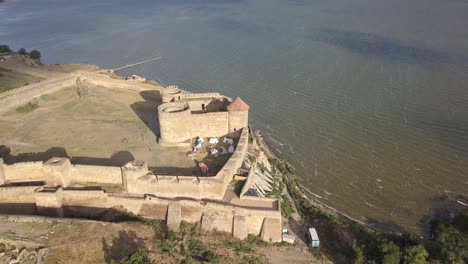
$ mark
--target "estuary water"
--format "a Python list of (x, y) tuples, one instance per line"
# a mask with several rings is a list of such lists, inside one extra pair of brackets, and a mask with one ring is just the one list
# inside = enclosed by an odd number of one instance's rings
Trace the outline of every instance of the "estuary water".
[(251, 124), (262, 131), (275, 152), (294, 166), (308, 195), (363, 221), (416, 231), (432, 215), (467, 202), (468, 180), (468, 0), (188, 0), (134, 1), (112, 0), (87, 0), (75, 1), (53, 0), (19, 0), (0, 4), (0, 42), (15, 48), (40, 49), (45, 63), (91, 63), (111, 68), (162, 55), (162, 60), (126, 70), (123, 74), (138, 74), (195, 92), (218, 91), (231, 97), (240, 96), (251, 106)]

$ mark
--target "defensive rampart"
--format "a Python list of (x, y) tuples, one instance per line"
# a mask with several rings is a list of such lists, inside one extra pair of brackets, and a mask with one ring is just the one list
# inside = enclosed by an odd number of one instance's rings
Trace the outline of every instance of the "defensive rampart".
[(15, 89), (0, 93), (0, 113), (8, 110), (14, 107), (14, 106), (26, 103), (32, 100), (33, 98), (38, 97), (44, 94), (51, 93), (76, 84), (77, 73), (70, 74), (64, 74), (61, 76), (51, 79), (45, 80), (35, 83), (24, 86), (20, 88)]
[[(84, 217), (99, 218), (112, 210), (127, 211), (148, 218), (166, 220), (170, 229), (178, 230), (181, 221), (201, 224), (201, 228), (206, 231), (214, 230), (228, 232), (241, 239), (245, 238), (248, 234), (259, 235), (266, 241), (281, 242), (281, 216), (279, 200), (271, 200), (273, 207), (260, 207), (228, 204), (221, 200), (230, 182), (245, 158), (248, 146), (248, 128), (243, 128), (235, 152), (217, 175), (213, 177), (179, 176), (155, 175), (148, 171), (146, 163), (134, 161), (122, 167), (111, 167), (73, 164), (66, 158), (53, 158), (46, 162), (36, 162), (18, 163), (7, 165), (0, 158), (0, 178), (2, 185), (0, 189), (0, 213), (31, 214), (65, 217)], [(100, 189), (88, 187), (100, 184), (117, 184), (126, 186), (127, 193), (117, 194), (107, 193)], [(86, 187), (72, 187), (77, 183)]]
[(69, 159), (65, 158), (53, 158), (45, 162), (23, 162), (11, 164), (4, 164), (2, 159), (0, 159), (0, 184), (15, 184), (41, 181), (50, 186), (59, 186), (67, 187), (76, 184), (114, 184), (123, 185), (122, 172), (120, 167), (71, 164)]
[(155, 90), (159, 90), (159, 86), (156, 86), (152, 84), (132, 81), (130, 80), (126, 80), (115, 78), (109, 76), (96, 73), (88, 72), (90, 73), (86, 73), (85, 77), (82, 77), (81, 80), (97, 86), (109, 87), (123, 89), (139, 91)]
[[(53, 158), (45, 162), (25, 162), (6, 164), (0, 158), (0, 213), (17, 214), (34, 214), (58, 216), (77, 216), (98, 218), (110, 211), (128, 211), (148, 218), (166, 219), (169, 227), (174, 230), (178, 229), (181, 221), (200, 223), (202, 229), (208, 231), (215, 230), (229, 232), (240, 238), (245, 238), (249, 234), (259, 235), (266, 241), (281, 242), (281, 216), (279, 201), (271, 201), (272, 206), (248, 206), (248, 202), (240, 205), (229, 204), (222, 201), (233, 176), (242, 165), (248, 149), (248, 108), (239, 107), (239, 102), (232, 103), (218, 93), (192, 94), (172, 91), (163, 96), (163, 100), (173, 100), (175, 95), (181, 101), (165, 104), (160, 110), (161, 134), (170, 139), (173, 134), (179, 135), (173, 141), (187, 140), (195, 136), (217, 137), (242, 129), (235, 151), (223, 167), (215, 176), (209, 177), (161, 175), (155, 175), (149, 171), (145, 162), (131, 162), (122, 167), (72, 164), (68, 158)], [(159, 89), (152, 84), (129, 82), (96, 73), (78, 71), (0, 94), (0, 112), (8, 110), (17, 105), (26, 103), (39, 96), (81, 83), (141, 91)], [(120, 194), (106, 193), (101, 189), (105, 185), (120, 185), (127, 191)], [(226, 103), (234, 104), (239, 109), (224, 110)]]
[(145, 83), (128, 81), (93, 72), (78, 71), (70, 73), (62, 74), (56, 77), (48, 79), (4, 92), (0, 94), (0, 113), (8, 110), (18, 105), (24, 104), (29, 102), (33, 99), (42, 95), (58, 91), (67, 87), (69, 87), (81, 82), (86, 82), (93, 85), (139, 91), (154, 90), (159, 90), (157, 86)]
[(156, 195), (160, 197), (183, 197), (200, 199), (204, 198), (221, 200), (230, 182), (245, 158), (248, 147), (248, 129), (244, 128), (241, 132), (235, 151), (220, 171), (214, 177), (202, 177), (186, 175), (155, 175), (149, 171), (146, 162), (132, 162), (127, 164), (123, 167), (91, 165), (71, 164), (69, 159), (65, 158), (53, 158), (45, 162), (23, 162), (11, 164), (4, 164), (2, 159), (0, 159), (0, 184), (14, 184), (32, 182), (45, 182), (47, 186), (56, 186), (69, 187), (77, 184), (92, 185), (112, 184), (124, 186), (128, 193), (139, 194), (149, 194)]
[(140, 196), (112, 195), (99, 190), (70, 190), (59, 188), (48, 188), (29, 186), (24, 187), (0, 187), (0, 212), (13, 213), (9, 209), (16, 207), (15, 214), (37, 214), (49, 216), (99, 218), (108, 212), (113, 210), (130, 212), (152, 219), (166, 220), (172, 229), (178, 229), (182, 221), (201, 224), (202, 230), (209, 231), (215, 230), (232, 233), (237, 237), (243, 239), (249, 234), (260, 235), (266, 241), (281, 242), (281, 213), (279, 209), (263, 209), (247, 207), (233, 206), (222, 202), (187, 200), (179, 200), (160, 198), (149, 195)]
[(241, 166), (247, 152), (248, 146), (248, 129), (244, 128), (241, 133), (235, 151), (223, 167), (215, 176), (211, 177), (160, 175), (155, 175), (148, 171), (147, 165), (143, 163), (139, 164), (134, 164), (130, 163), (122, 168), (127, 190), (130, 193), (139, 193), (152, 194), (164, 197), (184, 197), (200, 199), (202, 198), (217, 199), (221, 200), (233, 176)]

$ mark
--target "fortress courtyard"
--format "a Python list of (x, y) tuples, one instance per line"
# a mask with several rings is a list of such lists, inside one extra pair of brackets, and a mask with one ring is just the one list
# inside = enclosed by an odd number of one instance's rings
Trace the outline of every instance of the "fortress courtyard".
[(140, 92), (128, 90), (89, 86), (81, 90), (76, 85), (51, 94), (41, 96), (38, 102), (39, 107), (31, 111), (26, 104), (25, 110), (17, 109), (12, 109), (0, 115), (0, 146), (10, 148), (10, 155), (4, 162), (46, 161), (52, 157), (70, 157), (73, 163), (100, 165), (121, 166), (134, 159), (146, 161), (151, 169), (156, 173), (174, 175), (202, 175), (196, 165), (196, 161), (204, 161), (209, 167), (208, 175), (215, 175), (228, 159), (230, 155), (220, 155), (216, 158), (209, 158), (204, 147), (195, 157), (187, 157), (186, 152), (190, 151), (192, 147), (164, 147), (157, 143), (157, 136), (159, 132), (157, 107), (161, 104), (161, 98), (158, 91), (146, 91)]

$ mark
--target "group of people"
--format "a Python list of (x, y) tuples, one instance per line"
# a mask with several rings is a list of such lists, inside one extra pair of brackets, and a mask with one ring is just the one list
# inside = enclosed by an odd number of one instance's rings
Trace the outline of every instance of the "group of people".
[[(229, 153), (231, 154), (235, 152), (234, 144), (234, 140), (230, 138), (224, 136), (223, 143), (230, 145), (227, 149), (223, 146), (218, 147), (221, 149), (219, 151), (216, 146), (219, 142), (218, 138), (210, 138), (208, 142), (209, 146), (207, 147), (207, 151), (211, 157), (218, 157), (220, 153), (221, 150), (221, 155), (225, 155)], [(191, 157), (196, 155), (198, 153), (205, 143), (204, 139), (201, 137), (197, 137), (193, 148), (191, 152), (187, 152), (187, 156)], [(203, 162), (199, 162), (198, 165), (202, 174), (207, 174), (209, 169), (207, 165)]]

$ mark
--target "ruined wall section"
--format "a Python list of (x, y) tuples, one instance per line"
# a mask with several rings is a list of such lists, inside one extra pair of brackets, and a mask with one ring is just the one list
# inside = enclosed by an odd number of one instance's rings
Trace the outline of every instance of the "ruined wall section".
[(23, 162), (19, 163), (16, 163), (9, 165), (4, 164), (2, 165), (4, 173), (5, 181), (10, 183), (21, 182), (46, 181), (45, 180), (46, 177), (43, 170), (43, 162)]
[(181, 221), (192, 223), (200, 223), (203, 231), (221, 231), (231, 233), (240, 238), (245, 238), (248, 234), (265, 236), (269, 242), (281, 242), (270, 240), (270, 238), (281, 237), (281, 226), (267, 225), (271, 229), (265, 230), (265, 223), (281, 224), (281, 212), (276, 209), (263, 209), (234, 206), (222, 202), (185, 200), (176, 200), (146, 196), (113, 195), (97, 190), (92, 191), (86, 190), (70, 190), (59, 188), (30, 187), (0, 187), (0, 209), (6, 213), (10, 213), (7, 209), (11, 203), (24, 210), (16, 213), (29, 214), (37, 214), (51, 216), (69, 217), (73, 216), (84, 217), (100, 217), (113, 210), (125, 211), (153, 219), (166, 220), (176, 230)]
[(123, 185), (122, 174), (121, 167), (89, 165), (75, 165), (71, 164), (69, 159), (65, 158), (53, 158), (46, 162), (23, 162), (11, 164), (4, 164), (2, 159), (0, 159), (0, 183), (5, 184), (10, 184), (32, 182), (46, 182), (47, 185), (54, 186), (60, 185), (66, 187), (75, 183), (90, 184), (114, 184)]
[(66, 73), (54, 78), (44, 80), (18, 88), (6, 91), (7, 92), (0, 93), (0, 113), (7, 111), (18, 105), (24, 104), (29, 102), (33, 99), (45, 94), (52, 93), (77, 84), (82, 82), (100, 86), (124, 89), (139, 91), (154, 90), (162, 90), (162, 87), (147, 83), (136, 82), (128, 81), (93, 72), (77, 71), (70, 73)]
[(142, 164), (133, 166), (127, 165), (123, 167), (71, 164), (68, 158), (53, 158), (46, 162), (25, 162), (10, 164), (3, 164), (3, 160), (0, 159), (0, 182), (7, 184), (34, 182), (40, 182), (44, 181), (49, 186), (61, 186), (66, 187), (77, 183), (90, 185), (109, 184), (123, 185), (129, 193), (138, 194), (151, 194), (164, 197), (187, 197), (199, 199), (207, 198), (221, 200), (230, 182), (245, 158), (248, 147), (248, 128), (242, 130), (238, 143), (237, 143), (235, 151), (220, 171), (214, 177), (201, 177), (186, 175), (175, 176), (171, 175), (155, 175), (150, 172), (143, 161)]
[(241, 167), (246, 155), (248, 148), (248, 127), (242, 130), (237, 146), (235, 151), (220, 171), (215, 176), (211, 177), (184, 176), (162, 175), (155, 175), (148, 171), (147, 165), (143, 163), (137, 166), (133, 166), (132, 164), (128, 164), (122, 168), (124, 180), (128, 192), (138, 194), (150, 194), (168, 198), (183, 197), (199, 199), (207, 198), (212, 199), (222, 200), (228, 186), (237, 170)]
[(118, 184), (122, 185), (122, 174), (121, 167), (109, 166), (87, 165), (83, 165), (75, 164), (72, 173), (72, 178), (74, 182), (79, 183), (91, 183), (93, 182), (105, 184)]
[(9, 90), (0, 94), (0, 112), (4, 112), (18, 105), (24, 104), (30, 102), (34, 98), (38, 97), (45, 94), (61, 90), (63, 88), (72, 86), (76, 84), (77, 75), (75, 72), (70, 74), (65, 74), (57, 78), (46, 80), (31, 84), (15, 89)]
[(39, 186), (7, 186), (9, 187), (0, 186), (0, 214), (36, 214), (37, 210), (35, 201), (34, 192)]
[(81, 75), (80, 79), (82, 82), (91, 84), (96, 86), (100, 86), (114, 88), (138, 91), (157, 90), (162, 90), (163, 87), (153, 85), (153, 84), (137, 82), (116, 78), (113, 78), (109, 76), (97, 73), (88, 72), (82, 75)]

